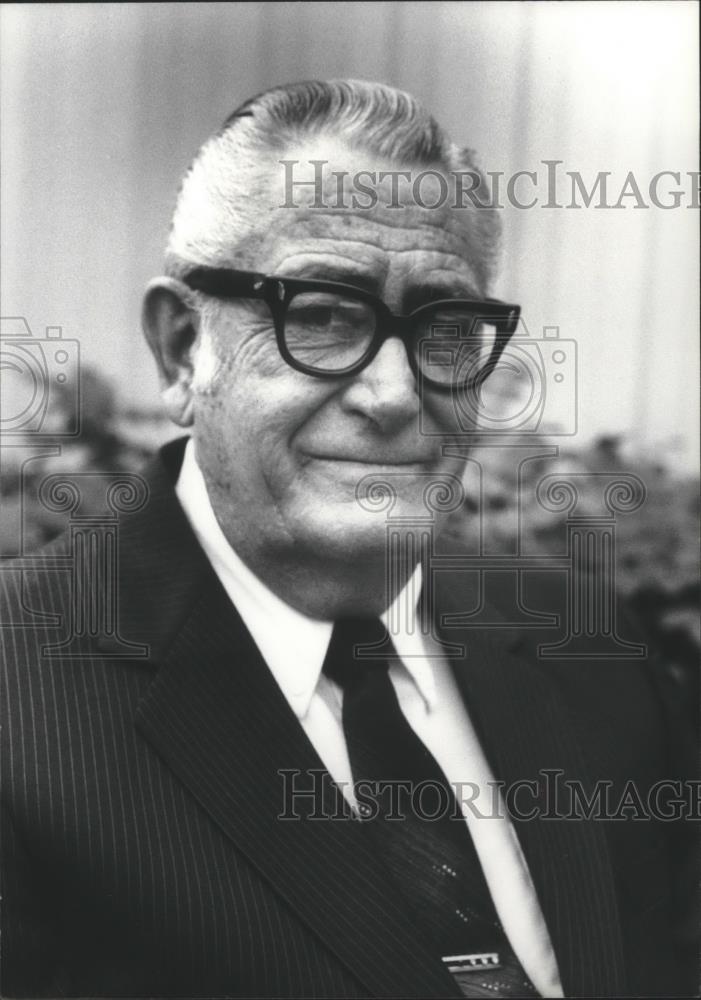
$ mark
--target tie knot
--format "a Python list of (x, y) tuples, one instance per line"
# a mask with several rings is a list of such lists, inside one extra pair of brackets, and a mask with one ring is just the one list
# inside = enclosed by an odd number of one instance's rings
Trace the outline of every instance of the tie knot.
[(388, 670), (387, 656), (391, 648), (386, 628), (378, 618), (359, 618), (340, 619), (335, 623), (323, 667), (323, 672), (345, 690), (351, 685), (356, 685), (371, 673), (376, 673)]

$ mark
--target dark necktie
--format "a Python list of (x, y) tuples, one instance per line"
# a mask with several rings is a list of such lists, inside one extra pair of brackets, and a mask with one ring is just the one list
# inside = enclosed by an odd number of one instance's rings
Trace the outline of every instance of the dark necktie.
[(376, 837), (376, 847), (424, 934), (433, 942), (433, 949), (453, 973), (464, 995), (473, 997), (538, 996), (515, 955), (500, 924), (474, 845), (452, 790), (437, 762), (410, 726), (402, 712), (388, 673), (388, 655), (395, 655), (384, 627), (378, 619), (346, 619), (336, 622), (323, 669), (343, 690), (343, 726), (361, 816), (366, 815), (369, 835)]

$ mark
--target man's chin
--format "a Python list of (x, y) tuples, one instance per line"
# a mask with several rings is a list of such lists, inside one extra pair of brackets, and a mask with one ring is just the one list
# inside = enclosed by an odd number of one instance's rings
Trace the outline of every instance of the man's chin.
[(400, 501), (392, 500), (391, 504), (379, 503), (376, 510), (361, 509), (360, 504), (353, 504), (349, 511), (349, 504), (338, 504), (319, 509), (318, 513), (312, 519), (308, 515), (299, 521), (295, 533), (296, 538), (317, 560), (346, 561), (353, 570), (359, 569), (358, 562), (384, 564), (387, 555), (388, 535), (388, 524), (396, 521), (395, 528), (409, 532), (426, 519), (426, 509), (415, 503), (405, 504)]
[(307, 524), (297, 537), (307, 549), (310, 555), (320, 561), (347, 562), (350, 567), (360, 560), (375, 562), (384, 560), (386, 549), (387, 532), (385, 522), (378, 519), (378, 523), (361, 523), (351, 520), (339, 519), (333, 523), (326, 522)]

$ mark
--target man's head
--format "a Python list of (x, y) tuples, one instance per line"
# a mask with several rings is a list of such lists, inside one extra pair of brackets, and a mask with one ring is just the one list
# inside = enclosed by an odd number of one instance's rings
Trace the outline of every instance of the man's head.
[[(167, 277), (152, 282), (144, 305), (145, 328), (160, 367), (168, 413), (179, 425), (192, 427), (197, 456), (217, 519), (231, 544), (261, 577), (306, 611), (324, 615), (349, 601), (330, 596), (331, 609), (301, 597), (303, 579), (332, 580), (358, 580), (384, 566), (385, 520), (358, 504), (355, 486), (368, 474), (392, 482), (398, 496), (393, 515), (415, 516), (426, 513), (423, 497), (429, 481), (460, 473), (460, 461), (441, 454), (441, 434), (455, 428), (450, 393), (420, 391), (410, 353), (398, 336), (386, 336), (371, 361), (360, 371), (327, 379), (299, 370), (283, 360), (270, 305), (259, 298), (227, 298), (192, 290), (183, 280), (199, 265), (256, 272), (283, 278), (329, 279), (371, 292), (397, 315), (405, 315), (435, 299), (481, 299), (486, 294), (498, 240), (493, 212), (454, 207), (454, 194), (442, 199), (443, 181), (454, 171), (475, 171), (469, 152), (455, 148), (432, 118), (408, 95), (376, 84), (340, 81), (304, 83), (272, 90), (244, 104), (202, 148), (182, 183), (167, 250)], [(312, 177), (311, 161), (324, 161), (321, 205), (315, 185), (295, 187), (292, 205), (285, 185), (291, 160), (300, 166), (299, 179)], [(423, 208), (409, 190), (393, 190), (392, 171), (428, 172), (421, 191)], [(375, 204), (355, 198), (354, 178), (363, 170), (376, 179)]]

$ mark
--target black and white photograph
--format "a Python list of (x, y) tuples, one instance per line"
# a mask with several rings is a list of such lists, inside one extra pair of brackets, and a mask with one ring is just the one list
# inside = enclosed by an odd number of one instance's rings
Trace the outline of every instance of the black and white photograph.
[(689, 0), (388, 2), (0, 3), (0, 998), (200, 998), (697, 997), (701, 995), (699, 421), (699, 5)]

